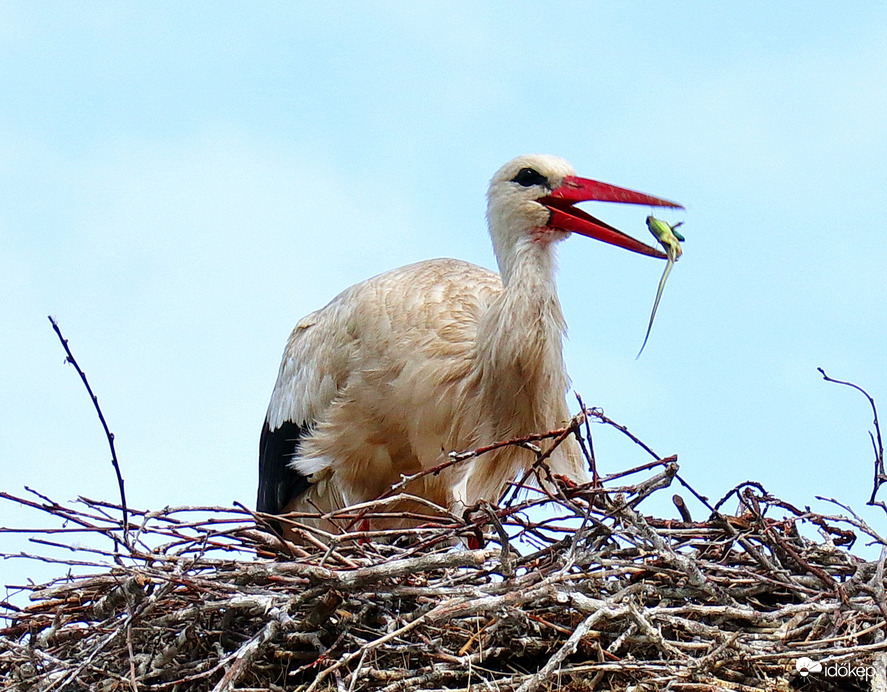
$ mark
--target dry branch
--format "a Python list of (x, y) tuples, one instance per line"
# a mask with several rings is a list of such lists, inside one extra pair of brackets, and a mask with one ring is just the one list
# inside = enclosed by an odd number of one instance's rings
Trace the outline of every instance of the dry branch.
[(128, 525), (128, 513), (125, 492), (125, 485), (117, 458), (114, 440), (114, 435), (110, 430), (96, 396), (93, 392), (85, 373), (81, 368), (70, 349), (68, 341), (63, 335), (57, 321), (51, 316), (47, 316), (66, 354), (66, 362), (72, 365), (80, 377), (90, 397), (104, 431), (110, 448), (112, 464), (118, 485), (120, 500), (120, 508), (124, 530), (122, 534), (122, 541), (125, 545), (129, 539), (125, 529)]
[(851, 382), (831, 378), (825, 372), (822, 367), (817, 368), (825, 381), (850, 387), (862, 393), (868, 401), (872, 410), (874, 431), (869, 433), (875, 457), (874, 464), (873, 489), (869, 500), (867, 504), (871, 506), (877, 506), (887, 513), (887, 506), (884, 502), (876, 499), (877, 494), (883, 484), (887, 482), (887, 473), (885, 473), (884, 447), (875, 400), (865, 389)]

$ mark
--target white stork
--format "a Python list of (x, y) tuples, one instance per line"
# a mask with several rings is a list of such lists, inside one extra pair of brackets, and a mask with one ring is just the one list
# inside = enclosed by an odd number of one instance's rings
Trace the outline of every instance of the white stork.
[[(507, 163), (493, 176), (488, 193), (487, 219), (500, 274), (454, 258), (425, 261), (389, 271), (348, 288), (326, 306), (298, 321), (287, 342), (261, 436), (257, 510), (268, 513), (329, 511), (379, 497), (403, 477), (444, 463), (450, 450), (462, 450), (558, 427), (570, 418), (566, 398), (569, 381), (561, 353), (566, 326), (555, 288), (555, 245), (574, 232), (660, 259), (666, 256), (575, 207), (574, 203), (593, 200), (682, 208), (673, 202), (576, 176), (568, 162), (549, 155), (528, 155)], [(497, 502), (510, 479), (527, 469), (536, 458), (530, 450), (511, 446), (414, 481), (404, 490), (457, 513), (481, 500)], [(588, 477), (578, 446), (571, 437), (549, 458), (552, 470), (580, 483)], [(418, 509), (406, 500), (388, 509), (395, 512)]]

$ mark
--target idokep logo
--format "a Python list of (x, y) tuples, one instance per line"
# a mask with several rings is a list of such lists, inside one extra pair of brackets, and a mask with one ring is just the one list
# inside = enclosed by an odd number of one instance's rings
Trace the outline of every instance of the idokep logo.
[(807, 677), (814, 674), (835, 678), (845, 678), (849, 677), (862, 678), (868, 680), (874, 676), (874, 669), (870, 666), (855, 666), (849, 663), (835, 663), (823, 665), (821, 662), (815, 661), (808, 657), (802, 657), (796, 660), (795, 667), (797, 673), (802, 677)]

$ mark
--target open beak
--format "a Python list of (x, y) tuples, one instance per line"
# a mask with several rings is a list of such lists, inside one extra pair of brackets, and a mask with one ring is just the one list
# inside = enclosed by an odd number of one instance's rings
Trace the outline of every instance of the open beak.
[(668, 259), (664, 253), (639, 241), (572, 205), (585, 201), (603, 201), (683, 209), (682, 205), (642, 193), (591, 180), (568, 175), (564, 180), (563, 184), (538, 201), (550, 210), (549, 227), (577, 233), (638, 253), (662, 259)]

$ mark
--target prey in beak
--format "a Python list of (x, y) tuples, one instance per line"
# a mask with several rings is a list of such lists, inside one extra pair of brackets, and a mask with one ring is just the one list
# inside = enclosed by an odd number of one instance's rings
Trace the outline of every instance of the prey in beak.
[(577, 202), (590, 201), (602, 201), (660, 207), (683, 209), (682, 205), (660, 198), (604, 183), (574, 176), (566, 176), (562, 184), (537, 201), (549, 209), (550, 213), (548, 227), (580, 234), (592, 238), (638, 253), (666, 260), (668, 256), (659, 250), (636, 239), (574, 206)]

